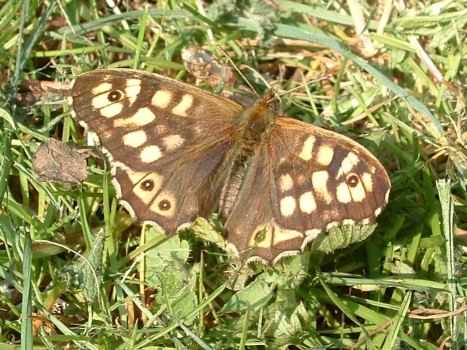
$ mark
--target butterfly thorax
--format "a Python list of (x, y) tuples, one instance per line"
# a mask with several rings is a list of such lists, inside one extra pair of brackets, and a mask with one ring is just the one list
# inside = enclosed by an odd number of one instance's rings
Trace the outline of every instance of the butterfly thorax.
[(224, 160), (222, 167), (227, 171), (228, 175), (224, 177), (224, 182), (222, 189), (219, 210), (222, 216), (228, 217), (232, 208), (232, 204), (235, 203), (239, 193), (251, 159), (260, 148), (267, 140), (273, 127), (275, 116), (270, 109), (266, 97), (259, 100), (253, 105), (242, 112), (236, 121), (235, 130), (234, 145)]
[(247, 146), (253, 146), (260, 144), (262, 140), (267, 138), (272, 128), (275, 118), (274, 113), (270, 110), (266, 99), (260, 99), (253, 105), (242, 112), (236, 121), (236, 133), (235, 137), (237, 144), (244, 147)]

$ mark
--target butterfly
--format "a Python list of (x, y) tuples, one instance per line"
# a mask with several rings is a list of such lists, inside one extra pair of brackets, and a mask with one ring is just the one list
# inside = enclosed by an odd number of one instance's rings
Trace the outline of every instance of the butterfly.
[(189, 225), (198, 217), (207, 217), (213, 213), (220, 213), (228, 242), (240, 256), (274, 263), (283, 256), (302, 251), (308, 243), (335, 226), (373, 223), (388, 202), (390, 182), (387, 172), (378, 160), (364, 147), (347, 137), (274, 112), (267, 97), (246, 108), (233, 101), (198, 88), (160, 75), (130, 69), (102, 69), (79, 75), (73, 83), (68, 97), (73, 116), (98, 140), (111, 164), (114, 187), (123, 206), (141, 222), (148, 222), (171, 234)]

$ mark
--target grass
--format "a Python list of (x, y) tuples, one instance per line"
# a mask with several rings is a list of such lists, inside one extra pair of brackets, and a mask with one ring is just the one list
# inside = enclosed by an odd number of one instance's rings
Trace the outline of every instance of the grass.
[[(213, 1), (209, 6), (199, 1), (160, 1), (155, 5), (124, 2), (117, 8), (93, 1), (44, 2), (7, 0), (0, 3), (0, 214), (0, 313), (0, 349), (82, 348), (87, 349), (301, 349), (324, 348), (414, 349), (465, 348), (467, 343), (465, 252), (467, 221), (465, 129), (466, 24), (467, 11), (462, 1), (406, 3), (407, 8), (374, 8), (363, 1), (298, 3), (289, 1), (248, 2)], [(380, 217), (375, 232), (364, 241), (317, 258), (308, 251), (271, 267), (255, 264), (240, 269), (226, 252), (210, 242), (223, 240), (206, 222), (197, 221), (193, 229), (168, 239), (151, 227), (135, 225), (117, 202), (106, 162), (89, 159), (89, 178), (81, 185), (70, 186), (41, 182), (32, 170), (31, 156), (48, 137), (84, 145), (83, 132), (70, 117), (68, 105), (61, 99), (45, 94), (26, 104), (28, 80), (71, 81), (77, 74), (101, 67), (130, 67), (167, 75), (217, 92), (246, 89), (249, 83), (259, 94), (271, 86), (282, 95), (282, 107), (288, 115), (349, 135), (372, 150), (387, 168), (393, 186), (389, 204)], [(201, 46), (233, 73), (232, 81), (225, 79), (211, 86), (205, 81), (196, 81), (183, 65), (182, 49)], [(363, 38), (354, 33), (360, 9), (367, 21)]]

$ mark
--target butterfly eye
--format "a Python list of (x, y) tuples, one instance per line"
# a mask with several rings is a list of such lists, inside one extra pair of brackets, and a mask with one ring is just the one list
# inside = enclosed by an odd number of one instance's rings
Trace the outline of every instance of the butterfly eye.
[(349, 174), (346, 179), (347, 184), (351, 187), (355, 187), (357, 186), (359, 182), (359, 178), (356, 174), (352, 173), (353, 174)]
[(151, 180), (146, 180), (141, 183), (141, 188), (146, 191), (152, 191), (154, 187), (154, 182)]
[(117, 90), (111, 90), (108, 95), (108, 99), (110, 102), (114, 102), (119, 101), (122, 97), (123, 95), (121, 91)]
[(161, 200), (158, 205), (159, 205), (159, 209), (165, 211), (169, 210), (171, 207), (171, 202), (165, 199), (163, 200)]

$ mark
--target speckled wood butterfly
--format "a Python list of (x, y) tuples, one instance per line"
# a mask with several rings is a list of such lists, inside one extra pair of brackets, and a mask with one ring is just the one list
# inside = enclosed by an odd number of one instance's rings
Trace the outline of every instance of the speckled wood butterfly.
[(288, 117), (275, 115), (265, 97), (246, 109), (230, 100), (163, 76), (133, 70), (117, 69), (95, 70), (80, 76), (73, 83), (69, 97), (74, 117), (96, 136), (109, 158), (117, 194), (128, 211), (140, 221), (151, 223), (169, 233), (174, 233), (198, 217), (206, 217), (217, 211), (223, 219), (228, 241), (241, 256), (258, 258), (268, 262), (275, 262), (281, 257), (301, 250), (321, 233), (335, 226), (372, 223), (388, 201), (390, 181), (384, 168), (372, 154), (359, 144), (344, 136)]

